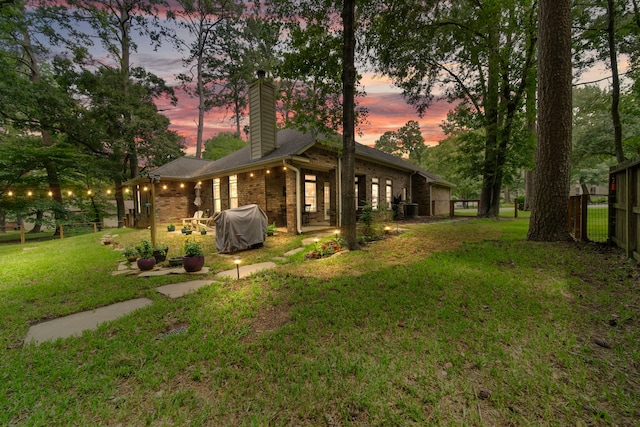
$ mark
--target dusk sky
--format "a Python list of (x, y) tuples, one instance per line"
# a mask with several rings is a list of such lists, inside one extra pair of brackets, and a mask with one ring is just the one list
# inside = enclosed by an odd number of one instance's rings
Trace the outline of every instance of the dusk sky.
[[(446, 102), (435, 103), (427, 112), (423, 118), (419, 118), (413, 107), (407, 104), (399, 90), (393, 87), (388, 80), (365, 74), (362, 82), (368, 96), (358, 101), (369, 110), (368, 123), (360, 127), (362, 134), (357, 136), (357, 141), (372, 146), (384, 132), (397, 130), (411, 120), (418, 121), (427, 145), (436, 145), (443, 137), (440, 124), (452, 106)], [(177, 89), (178, 103), (175, 107), (163, 101), (157, 103), (163, 114), (171, 120), (171, 127), (187, 140), (187, 154), (195, 153), (195, 139), (197, 123), (197, 100)], [(179, 55), (171, 48), (157, 52), (139, 52), (132, 55), (133, 65), (142, 65), (152, 72), (163, 78), (172, 86), (175, 82), (175, 76), (184, 71)], [(204, 140), (223, 132), (234, 132), (235, 128), (228, 115), (223, 111), (211, 110), (205, 114)], [(141, 45), (141, 50), (145, 48)]]

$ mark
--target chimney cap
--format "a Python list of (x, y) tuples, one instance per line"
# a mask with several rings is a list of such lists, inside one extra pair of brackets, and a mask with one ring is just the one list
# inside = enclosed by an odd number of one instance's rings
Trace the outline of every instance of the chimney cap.
[(258, 70), (257, 73), (258, 80), (259, 79), (264, 79), (266, 75), (266, 71), (262, 70)]

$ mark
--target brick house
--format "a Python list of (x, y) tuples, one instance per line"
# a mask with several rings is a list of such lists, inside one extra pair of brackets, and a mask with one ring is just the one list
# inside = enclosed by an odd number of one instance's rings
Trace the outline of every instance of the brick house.
[[(250, 88), (250, 114), (251, 132), (249, 145), (223, 158), (213, 161), (182, 157), (151, 171), (147, 176), (130, 180), (125, 184), (134, 187), (135, 221), (137, 227), (148, 227), (151, 208), (155, 204), (156, 221), (160, 223), (180, 222), (181, 218), (192, 217), (196, 210), (203, 210), (209, 216), (226, 209), (249, 204), (258, 204), (267, 215), (270, 222), (292, 233), (303, 233), (305, 227), (313, 225), (339, 226), (341, 207), (341, 160), (340, 153), (341, 141), (324, 141), (292, 129), (276, 130), (274, 86), (260, 77)], [(375, 208), (390, 208), (394, 196), (400, 196), (408, 214), (424, 216), (448, 214), (451, 183), (402, 159), (361, 144), (356, 144), (355, 189), (359, 206), (369, 202)], [(195, 205), (197, 196), (201, 204)]]

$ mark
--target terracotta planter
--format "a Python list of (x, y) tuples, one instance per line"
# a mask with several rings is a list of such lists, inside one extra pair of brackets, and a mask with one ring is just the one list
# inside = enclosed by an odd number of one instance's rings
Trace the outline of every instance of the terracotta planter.
[(186, 272), (196, 272), (201, 270), (204, 264), (205, 259), (204, 255), (200, 256), (184, 256), (182, 259), (182, 265)]
[(153, 269), (156, 263), (156, 259), (153, 257), (149, 258), (138, 258), (137, 261), (137, 265), (140, 271), (147, 271)]

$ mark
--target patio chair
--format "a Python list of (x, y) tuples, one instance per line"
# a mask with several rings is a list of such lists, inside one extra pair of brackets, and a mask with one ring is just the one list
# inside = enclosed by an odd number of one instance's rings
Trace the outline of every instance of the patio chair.
[(192, 226), (197, 227), (203, 215), (203, 210), (199, 210), (195, 212), (193, 217), (191, 218), (182, 218), (182, 220), (183, 228), (189, 222), (190, 222)]

